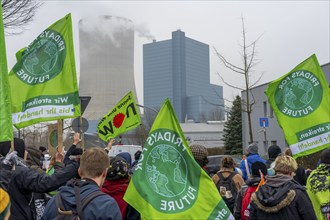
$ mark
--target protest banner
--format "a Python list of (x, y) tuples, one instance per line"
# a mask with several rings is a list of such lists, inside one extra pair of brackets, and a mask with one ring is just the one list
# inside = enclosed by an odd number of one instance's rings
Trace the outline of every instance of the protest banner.
[(13, 131), (11, 113), (11, 104), (10, 89), (8, 79), (8, 74), (6, 54), (6, 49), (4, 33), (4, 28), (2, 16), (2, 7), (0, 3), (0, 107), (0, 142), (13, 140)]
[(71, 14), (69, 14), (59, 20), (45, 30), (26, 48), (19, 51), (17, 55), (19, 59), (9, 74), (9, 81), (11, 89), (12, 105), (12, 116), (13, 124), (18, 128), (25, 127), (36, 123), (80, 116), (80, 103), (77, 84), (72, 32), (72, 27)]
[(276, 116), (278, 122), (283, 131), (286, 140), (292, 151), (294, 158), (311, 154), (324, 149), (330, 146), (330, 91), (323, 72), (315, 55), (313, 55), (301, 63), (288, 73), (276, 80), (270, 83), (265, 92), (269, 100), (269, 102)]
[(208, 175), (198, 164), (194, 159), (189, 147), (186, 141), (171, 104), (167, 98), (164, 103), (155, 120), (148, 136), (138, 163), (127, 190), (125, 194), (124, 199), (140, 213), (143, 219), (215, 219), (219, 220), (226, 219), (234, 219), (230, 211), (221, 197), (214, 183)]
[(137, 108), (134, 97), (131, 91), (121, 99), (114, 108), (110, 111), (102, 118), (98, 124), (97, 131), (98, 135), (102, 140), (107, 142), (109, 139), (113, 138), (138, 126), (141, 125), (141, 121), (138, 109)]

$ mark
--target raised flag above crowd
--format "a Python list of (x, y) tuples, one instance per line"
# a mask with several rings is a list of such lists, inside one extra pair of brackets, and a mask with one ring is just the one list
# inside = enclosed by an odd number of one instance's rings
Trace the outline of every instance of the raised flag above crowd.
[(11, 89), (12, 105), (12, 120), (14, 125), (18, 128), (25, 127), (36, 123), (80, 116), (80, 103), (78, 91), (72, 34), (72, 28), (71, 13), (64, 17), (53, 24), (45, 30), (26, 48), (19, 51), (17, 55), (18, 60), (9, 74), (9, 81)]
[(8, 81), (8, 74), (6, 54), (6, 49), (4, 33), (4, 29), (2, 15), (2, 7), (0, 3), (0, 107), (0, 142), (5, 141), (9, 141), (13, 140), (13, 131), (11, 113), (10, 87)]
[(124, 197), (124, 199), (140, 213), (142, 218), (153, 219), (234, 219), (231, 213), (220, 196), (218, 191), (210, 177), (202, 169), (194, 159), (186, 141), (173, 109), (168, 98), (164, 103), (155, 120), (145, 144), (141, 156)]
[(141, 121), (139, 112), (135, 102), (134, 96), (131, 91), (121, 99), (114, 108), (109, 111), (100, 121), (98, 124), (97, 131), (98, 135), (102, 140), (107, 142), (112, 138), (114, 138), (121, 134), (130, 130), (140, 125), (141, 125)]
[(268, 96), (269, 102), (276, 116), (278, 122), (283, 131), (286, 140), (290, 147), (295, 158), (306, 155), (311, 154), (324, 149), (330, 146), (330, 90), (323, 72), (315, 55), (313, 55), (301, 63), (288, 73), (276, 80), (270, 83), (265, 93)]

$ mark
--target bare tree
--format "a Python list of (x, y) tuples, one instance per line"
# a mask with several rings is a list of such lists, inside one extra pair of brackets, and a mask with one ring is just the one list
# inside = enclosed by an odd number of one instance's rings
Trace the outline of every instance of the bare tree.
[(35, 0), (2, 0), (2, 2), (3, 20), (6, 34), (10, 35), (14, 35), (23, 33), (25, 30), (25, 26), (29, 24), (33, 19), (36, 13), (36, 10), (43, 4), (39, 1)]
[[(224, 83), (229, 87), (243, 91), (244, 89), (246, 92), (246, 96), (244, 101), (242, 98), (242, 111), (246, 112), (248, 117), (248, 121), (249, 133), (250, 142), (253, 142), (253, 137), (251, 119), (251, 115), (253, 108), (253, 106), (256, 102), (250, 89), (257, 84), (260, 80), (263, 74), (260, 75), (258, 79), (251, 83), (251, 77), (253, 72), (252, 69), (259, 62), (256, 58), (256, 44), (258, 40), (259, 40), (261, 36), (251, 43), (247, 45), (246, 38), (246, 30), (243, 16), (241, 17), (242, 25), (242, 40), (241, 51), (242, 65), (240, 66), (235, 65), (227, 60), (222, 54), (221, 55), (215, 47), (214, 49), (216, 54), (225, 67), (231, 71), (238, 74), (243, 75), (245, 80), (245, 84), (242, 88), (236, 85), (231, 84), (225, 81), (223, 77), (218, 73), (219, 76)], [(252, 100), (249, 99), (251, 94)]]

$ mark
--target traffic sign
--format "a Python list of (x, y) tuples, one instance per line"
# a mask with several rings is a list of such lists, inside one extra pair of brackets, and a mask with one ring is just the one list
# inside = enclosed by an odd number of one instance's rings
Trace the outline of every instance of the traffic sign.
[(269, 123), (268, 118), (259, 118), (260, 126), (261, 127), (269, 127)]
[[(75, 118), (72, 122), (72, 129), (76, 132), (81, 132), (81, 128), (80, 117)], [(87, 120), (83, 117), (82, 118), (82, 127), (84, 132), (86, 132), (88, 129), (89, 128), (89, 124)]]

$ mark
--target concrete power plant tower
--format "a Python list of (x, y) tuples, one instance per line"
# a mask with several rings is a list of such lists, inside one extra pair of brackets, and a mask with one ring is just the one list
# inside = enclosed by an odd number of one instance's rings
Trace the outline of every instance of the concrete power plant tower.
[(111, 110), (124, 95), (131, 91), (136, 95), (134, 76), (134, 31), (132, 21), (125, 18), (110, 16), (95, 17), (85, 18), (79, 21), (80, 57), (80, 71), (79, 90), (80, 96), (92, 96), (91, 100), (84, 113), (84, 117), (90, 120), (98, 120)]

